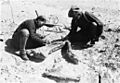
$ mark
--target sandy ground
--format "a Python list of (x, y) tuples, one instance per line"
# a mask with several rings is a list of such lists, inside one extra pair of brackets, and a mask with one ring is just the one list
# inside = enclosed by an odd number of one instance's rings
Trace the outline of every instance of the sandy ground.
[[(1, 0), (0, 2), (1, 6), (0, 21), (0, 54), (0, 83), (120, 83), (120, 1), (118, 0)], [(57, 51), (48, 56), (48, 51), (57, 46), (52, 46), (50, 45), (43, 47), (35, 49), (36, 52), (41, 52), (46, 56), (45, 60), (37, 62), (34, 60), (27, 61), (23, 61), (18, 55), (13, 54), (12, 49), (7, 48), (6, 43), (7, 40), (10, 39), (14, 31), (21, 22), (27, 19), (36, 18), (35, 10), (37, 10), (39, 14), (40, 15), (44, 15), (48, 17), (52, 15), (56, 17), (57, 16), (60, 24), (64, 24), (70, 27), (71, 19), (67, 17), (67, 15), (68, 11), (71, 6), (72, 5), (78, 5), (83, 11), (87, 10), (93, 12), (99, 19), (103, 21), (104, 25), (104, 31), (102, 35), (106, 36), (105, 37), (104, 39), (100, 39), (100, 41), (98, 42), (92, 47), (85, 49), (74, 48), (72, 51), (75, 54), (79, 61), (79, 65), (76, 65), (69, 63), (62, 58), (60, 50)], [(46, 38), (53, 40), (59, 38), (64, 37), (69, 31), (60, 27), (62, 31), (61, 31), (57, 28), (56, 27), (51, 29), (52, 28), (43, 27), (39, 33), (45, 34), (49, 34)], [(48, 29), (53, 32), (47, 32)]]

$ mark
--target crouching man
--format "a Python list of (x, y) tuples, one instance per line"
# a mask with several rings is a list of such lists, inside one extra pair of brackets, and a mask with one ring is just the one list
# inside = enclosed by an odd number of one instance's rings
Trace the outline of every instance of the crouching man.
[(28, 58), (26, 54), (26, 49), (29, 48), (35, 48), (43, 46), (47, 45), (45, 44), (48, 43), (48, 40), (44, 40), (44, 36), (41, 35), (36, 33), (36, 30), (45, 25), (46, 26), (51, 27), (55, 26), (53, 25), (46, 24), (46, 18), (43, 16), (39, 16), (35, 19), (33, 19), (27, 20), (20, 24), (19, 26), (14, 33), (12, 37), (12, 41), (11, 43), (15, 49), (21, 50), (20, 51), (20, 53), (19, 53), (22, 59), (24, 60), (28, 60)]
[[(88, 44), (86, 43), (90, 42), (90, 44), (94, 45), (96, 40), (97, 41), (98, 41), (101, 34), (102, 34), (103, 30), (103, 23), (96, 17), (91, 13), (86, 11), (84, 12), (81, 11), (80, 8), (74, 6), (73, 8), (72, 6), (68, 13), (68, 17), (71, 17), (72, 19), (71, 28), (70, 32), (67, 36), (66, 38), (72, 42), (70, 43), (79, 42), (83, 44)], [(79, 32), (78, 30), (79, 27)]]

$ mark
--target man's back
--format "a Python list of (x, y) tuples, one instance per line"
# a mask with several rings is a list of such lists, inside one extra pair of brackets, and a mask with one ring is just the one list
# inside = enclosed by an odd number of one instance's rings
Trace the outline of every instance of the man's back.
[(34, 19), (28, 19), (30, 20), (25, 20), (24, 22), (20, 24), (18, 28), (16, 29), (15, 33), (21, 30), (22, 29), (28, 29), (31, 34), (31, 31), (34, 31), (35, 33), (35, 26), (36, 28), (35, 24)]

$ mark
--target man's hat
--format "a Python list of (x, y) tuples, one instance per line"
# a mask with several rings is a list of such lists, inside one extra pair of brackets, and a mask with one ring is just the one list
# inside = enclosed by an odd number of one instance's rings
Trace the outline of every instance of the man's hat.
[(76, 6), (72, 6), (69, 11), (68, 14), (69, 17), (72, 17), (74, 12), (78, 12), (76, 13), (80, 12), (80, 8)]
[(72, 5), (70, 10), (74, 11), (78, 11), (80, 8), (78, 6), (74, 5), (73, 7)]

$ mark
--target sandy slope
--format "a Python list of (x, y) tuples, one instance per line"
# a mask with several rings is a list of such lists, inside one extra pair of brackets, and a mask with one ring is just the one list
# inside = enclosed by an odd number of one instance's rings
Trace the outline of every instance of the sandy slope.
[[(101, 83), (120, 83), (120, 62), (119, 64), (120, 58), (120, 40), (120, 7), (120, 1), (118, 0), (2, 0), (0, 1), (1, 5), (1, 15), (0, 22), (1, 20), (0, 35), (0, 39), (3, 39), (3, 43), (1, 40), (0, 43), (0, 83), (98, 83), (99, 77), (98, 79), (98, 74), (100, 74), (101, 78)], [(105, 39), (100, 39), (100, 41), (96, 43), (93, 47), (86, 49), (81, 49), (83, 50), (77, 49), (73, 49), (73, 53), (75, 53), (79, 61), (79, 65), (74, 65), (67, 62), (63, 59), (61, 55), (60, 50), (50, 55), (47, 54), (51, 48), (55, 47), (53, 46), (48, 46), (36, 49), (36, 52), (43, 52), (47, 58), (43, 61), (41, 62), (27, 61), (23, 61), (20, 57), (10, 53), (10, 50), (7, 51), (5, 43), (12, 35), (14, 31), (21, 22), (27, 19), (35, 18), (36, 16), (35, 12), (33, 11), (37, 10), (39, 14), (43, 14), (47, 16), (51, 15), (58, 16), (59, 20), (59, 23), (63, 23), (69, 26), (71, 21), (71, 19), (67, 17), (67, 13), (71, 5), (78, 5), (82, 10), (86, 10), (91, 11), (103, 21), (105, 25), (103, 34), (105, 37)], [(65, 31), (63, 33), (49, 32), (50, 36), (46, 37), (52, 40), (56, 38), (61, 38), (61, 36), (64, 36), (69, 32), (63, 29), (61, 30)], [(52, 76), (54, 76), (50, 78), (44, 77), (42, 75), (43, 73), (48, 74)], [(41, 33), (48, 34), (48, 32), (47, 31)], [(46, 30), (45, 26), (42, 30)], [(81, 80), (79, 81), (75, 81), (79, 79)], [(110, 29), (111, 31), (107, 30)], [(57, 29), (52, 29), (55, 30)]]

